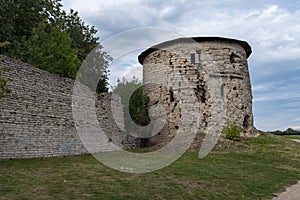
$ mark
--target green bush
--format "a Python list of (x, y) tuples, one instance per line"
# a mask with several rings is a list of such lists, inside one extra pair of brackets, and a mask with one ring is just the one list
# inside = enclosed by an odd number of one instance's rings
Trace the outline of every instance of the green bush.
[(229, 139), (235, 141), (240, 141), (241, 137), (240, 138), (240, 133), (243, 129), (242, 128), (237, 126), (233, 124), (229, 124), (229, 125), (224, 126), (222, 132), (228, 140)]
[(300, 135), (300, 130), (298, 129), (288, 128), (284, 131), (277, 130), (272, 132), (270, 132), (276, 135)]
[(11, 92), (11, 90), (7, 88), (7, 82), (11, 81), (9, 79), (5, 79), (1, 77), (2, 72), (6, 70), (10, 70), (7, 68), (2, 69), (4, 68), (0, 69), (0, 98), (8, 96)]

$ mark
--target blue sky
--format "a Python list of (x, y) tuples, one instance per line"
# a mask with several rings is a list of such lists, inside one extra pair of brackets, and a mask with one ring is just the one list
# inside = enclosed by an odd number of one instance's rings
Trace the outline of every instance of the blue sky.
[[(78, 11), (82, 19), (88, 24), (95, 26), (99, 31), (100, 40), (104, 41), (118, 33), (136, 28), (151, 27), (169, 28), (185, 36), (220, 36), (245, 40), (252, 46), (253, 52), (248, 60), (253, 92), (253, 109), (255, 121), (255, 125), (258, 129), (266, 131), (279, 129), (283, 130), (289, 127), (300, 129), (300, 80), (300, 0), (285, 1), (281, 0), (220, 0), (216, 1), (206, 0), (171, 0), (167, 1), (155, 0), (124, 0), (120, 1), (114, 0), (62, 0), (65, 10), (72, 8)], [(110, 81), (113, 86), (117, 78), (124, 76), (129, 78), (134, 75), (141, 78), (141, 67), (136, 61), (136, 56), (143, 50), (135, 50), (119, 58), (111, 67)]]

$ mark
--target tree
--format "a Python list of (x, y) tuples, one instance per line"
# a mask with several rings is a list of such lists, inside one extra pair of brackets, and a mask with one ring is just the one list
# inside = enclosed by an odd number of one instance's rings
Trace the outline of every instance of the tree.
[[(6, 97), (10, 92), (11, 94), (11, 89), (10, 91), (7, 87), (7, 82), (11, 81), (8, 79), (2, 78), (1, 76), (4, 71), (9, 70), (8, 68), (1, 68), (0, 71), (0, 98)], [(0, 42), (0, 49), (5, 48), (9, 45), (9, 42)], [(2, 62), (1, 59), (0, 62)]]
[(150, 98), (145, 94), (143, 94), (143, 89), (141, 85), (132, 95), (132, 96), (129, 101), (129, 111), (132, 118), (135, 123), (141, 126), (145, 126), (149, 124), (150, 122), (149, 114), (148, 109), (148, 105)]
[[(0, 99), (1, 98), (8, 96), (8, 95), (11, 91), (7, 88), (7, 82), (10, 80), (4, 79), (0, 77)], [(3, 71), (4, 70), (0, 69), (0, 75), (1, 77), (1, 75)]]
[[(97, 93), (106, 92), (108, 91), (108, 75), (109, 71), (107, 68), (109, 64), (109, 62), (113, 60), (112, 59), (108, 54), (101, 50), (101, 46), (97, 46), (86, 58), (83, 62), (79, 71), (78, 70), (78, 74), (77, 78), (80, 82), (89, 87), (92, 91), (96, 91)], [(99, 84), (94, 84), (97, 83)]]
[[(64, 12), (60, 13), (59, 21), (63, 22), (63, 29), (68, 32), (72, 40), (72, 47), (78, 50), (78, 57), (81, 62), (85, 61), (85, 65), (84, 69), (80, 71), (80, 81), (84, 84), (88, 86), (94, 91), (98, 93), (104, 92), (108, 92), (108, 78), (109, 72), (108, 68), (109, 62), (113, 60), (107, 53), (102, 50), (103, 47), (97, 42), (99, 38), (94, 36), (97, 32), (94, 26), (90, 27), (83, 22), (78, 15), (78, 13), (71, 8), (69, 16)], [(96, 88), (94, 83), (98, 81)]]
[(287, 128), (284, 132), (285, 135), (296, 135), (300, 134), (300, 131), (298, 130), (296, 130), (292, 128)]
[(151, 135), (151, 130), (144, 130), (141, 132), (138, 130), (136, 130), (138, 124), (139, 127), (148, 125), (151, 121), (148, 110), (148, 106), (150, 98), (145, 94), (143, 92), (142, 86), (140, 82), (137, 78), (133, 77), (132, 81), (128, 81), (123, 77), (122, 81), (118, 80), (118, 84), (113, 90), (113, 92), (121, 96), (121, 102), (123, 106), (124, 120), (125, 130), (129, 132), (137, 131), (138, 136), (142, 136), (141, 139), (141, 143), (142, 147), (148, 146), (149, 137), (148, 139), (147, 136)]
[(76, 11), (72, 10), (67, 14), (62, 8), (61, 0), (0, 0), (1, 5), (0, 10), (0, 42), (8, 42), (10, 45), (0, 49), (0, 54), (5, 54), (11, 57), (27, 62), (52, 73), (57, 73), (62, 76), (75, 78), (75, 75), (81, 64), (92, 50), (96, 48), (96, 60), (101, 62), (91, 67), (86, 75), (97, 75), (98, 85), (96, 88), (98, 92), (108, 91), (107, 82), (108, 72), (108, 63), (113, 59), (102, 50), (102, 46), (98, 42), (98, 37), (95, 36), (97, 31), (94, 27), (90, 27), (81, 20)]
[(97, 32), (97, 31), (94, 26), (90, 27), (83, 22), (78, 15), (78, 13), (71, 9), (69, 15), (66, 15), (64, 11), (61, 14), (61, 20), (64, 24), (64, 28), (69, 34), (72, 39), (72, 47), (78, 50), (78, 57), (82, 62), (90, 52), (99, 45), (97, 41), (98, 41), (99, 38), (94, 36)]
[(55, 5), (60, 1), (36, 0), (0, 0), (1, 7), (0, 8), (0, 42), (8, 41), (12, 45), (5, 51), (1, 50), (0, 53), (8, 55), (15, 58), (20, 58), (19, 49), (22, 38), (27, 38), (31, 36), (32, 30), (35, 27), (41, 22), (47, 20), (51, 12), (50, 9), (51, 5)]
[[(142, 86), (140, 82), (137, 78), (133, 77), (132, 81), (127, 81), (124, 77), (121, 82), (119, 79), (117, 85), (113, 90), (113, 92), (120, 95), (122, 105), (124, 105), (125, 109), (124, 113), (127, 115), (127, 119), (131, 121), (129, 117), (128, 116), (130, 115), (134, 123), (141, 126), (145, 126), (149, 124), (150, 122), (149, 114), (148, 109), (149, 97), (145, 94), (143, 94)], [(124, 124), (126, 125), (130, 126), (130, 122)]]
[(77, 57), (77, 50), (71, 47), (72, 41), (68, 34), (64, 32), (61, 32), (60, 27), (52, 26), (46, 23), (40, 23), (37, 28), (34, 28), (31, 37), (23, 42), (24, 48), (24, 58), (23, 60), (41, 69), (49, 71), (50, 73), (54, 73), (64, 77), (75, 78), (78, 69), (80, 65), (80, 61)]

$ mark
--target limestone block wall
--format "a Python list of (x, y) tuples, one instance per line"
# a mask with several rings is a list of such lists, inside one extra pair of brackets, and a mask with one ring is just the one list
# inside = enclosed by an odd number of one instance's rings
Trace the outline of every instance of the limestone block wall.
[[(143, 52), (139, 57), (140, 63), (144, 66), (143, 70), (144, 92), (148, 94), (151, 100), (150, 105), (154, 105), (159, 103), (165, 108), (167, 115), (167, 122), (161, 132), (156, 136), (151, 139), (153, 143), (157, 143), (170, 140), (181, 126), (191, 126), (191, 124), (199, 122), (198, 132), (212, 133), (217, 130), (217, 127), (222, 127), (226, 124), (233, 123), (243, 128), (245, 133), (251, 134), (254, 129), (253, 125), (252, 102), (252, 95), (248, 68), (247, 59), (251, 53), (251, 48), (247, 42), (224, 38), (203, 38), (182, 38), (165, 42), (150, 48)], [(183, 106), (182, 99), (189, 99), (193, 95), (185, 94), (187, 88), (192, 89), (197, 98), (196, 102), (191, 101), (188, 103), (199, 107), (199, 113), (191, 110), (190, 114), (199, 116), (182, 122), (182, 114)]]
[[(11, 79), (7, 86), (13, 91), (8, 98), (0, 98), (0, 159), (26, 158), (71, 155), (88, 153), (77, 134), (72, 115), (72, 92), (74, 81), (70, 79), (60, 77), (39, 69), (35, 68), (30, 65), (8, 58), (4, 56), (0, 56), (0, 68), (8, 67), (10, 70), (3, 73), (3, 77)], [(130, 138), (123, 132), (119, 128), (116, 124), (110, 110), (111, 100), (111, 95), (107, 93), (98, 95), (95, 102), (97, 115), (100, 126), (105, 129), (105, 132), (109, 141), (114, 143), (121, 147), (131, 147), (136, 145), (134, 138)]]

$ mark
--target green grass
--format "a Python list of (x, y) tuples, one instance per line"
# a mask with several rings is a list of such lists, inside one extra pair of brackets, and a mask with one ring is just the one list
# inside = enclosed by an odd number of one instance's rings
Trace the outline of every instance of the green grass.
[(219, 143), (215, 150), (203, 159), (198, 159), (198, 152), (186, 153), (173, 164), (161, 170), (144, 174), (130, 174), (117, 171), (105, 166), (89, 155), (64, 157), (0, 161), (0, 199), (7, 199), (240, 199), (271, 199), (274, 193), (282, 191), (284, 187), (296, 183), (300, 178), (300, 144), (291, 141), (287, 138), (263, 133), (259, 138), (244, 138), (239, 142), (230, 141)]
[(299, 139), (300, 141), (300, 135), (284, 135), (283, 137), (291, 139)]

